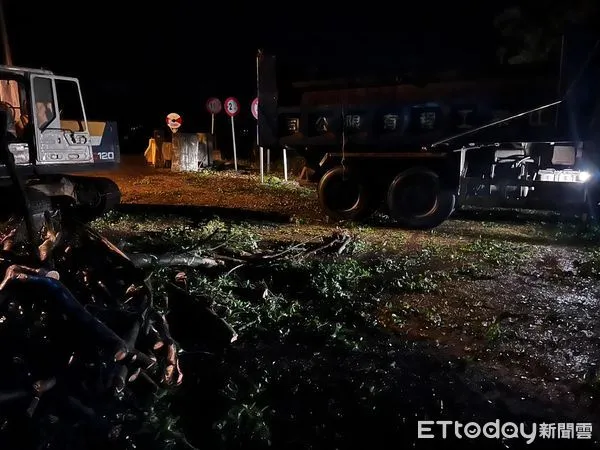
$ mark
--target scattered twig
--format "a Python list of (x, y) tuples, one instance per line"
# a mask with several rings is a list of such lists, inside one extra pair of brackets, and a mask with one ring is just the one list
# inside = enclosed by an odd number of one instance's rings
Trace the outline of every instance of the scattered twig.
[(343, 243), (342, 243), (337, 251), (337, 254), (340, 255), (343, 253), (352, 240), (353, 239), (349, 236), (346, 236), (343, 241)]
[(226, 277), (231, 275), (234, 271), (240, 268), (245, 266), (246, 264), (247, 263), (243, 263), (235, 266), (231, 269), (225, 274)]
[[(70, 220), (55, 221), (49, 214), (45, 214), (43, 241), (37, 248), (38, 258), (31, 254), (19, 255), (19, 234), (14, 226), (0, 241), (0, 262), (4, 271), (0, 276), (0, 316), (9, 321), (19, 318), (15, 326), (1, 327), (0, 332), (18, 333), (0, 337), (10, 343), (1, 353), (19, 347), (19, 340), (26, 340), (27, 356), (12, 359), (14, 367), (3, 367), (3, 375), (0, 379), (0, 424), (7, 417), (28, 417), (32, 421), (51, 417), (50, 423), (85, 424), (102, 438), (118, 439), (124, 426), (118, 423), (124, 415), (107, 416), (107, 411), (116, 407), (106, 394), (111, 391), (121, 400), (147, 394), (151, 400), (157, 391), (181, 384), (184, 378), (179, 362), (179, 348), (166, 317), (155, 306), (150, 276), (134, 263), (145, 265), (183, 266), (209, 269), (226, 267), (230, 261), (204, 255), (199, 251), (157, 256), (147, 254), (130, 257), (89, 227)], [(187, 280), (184, 273), (175, 280), (178, 284), (176, 307), (186, 319), (213, 328), (212, 344), (228, 345), (238, 337), (234, 330), (211, 310), (208, 303), (192, 300), (187, 291)], [(177, 439), (191, 449), (192, 445), (178, 434)], [(48, 351), (58, 351), (58, 364)], [(144, 403), (131, 400), (138, 409)], [(136, 420), (145, 421), (142, 411)], [(174, 327), (173, 332), (187, 330)], [(44, 327), (42, 334), (35, 331)]]

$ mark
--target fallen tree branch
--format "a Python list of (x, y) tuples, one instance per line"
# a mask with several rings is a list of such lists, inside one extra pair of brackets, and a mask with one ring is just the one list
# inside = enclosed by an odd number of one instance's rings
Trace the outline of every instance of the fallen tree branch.
[(297, 256), (299, 258), (305, 258), (327, 250), (331, 250), (338, 254), (342, 253), (351, 240), (351, 237), (347, 235), (334, 234), (332, 237), (325, 239), (323, 244), (315, 248), (309, 250), (302, 253)]
[(163, 345), (161, 348), (166, 351), (166, 363), (161, 381), (162, 382), (168, 385), (173, 385), (177, 386), (181, 384), (183, 380), (183, 375), (181, 372), (177, 355), (177, 349), (169, 331), (169, 326), (164, 315), (156, 313), (155, 316), (155, 323), (156, 329)]
[(128, 257), (137, 267), (142, 268), (184, 266), (192, 268), (196, 268), (211, 269), (224, 266), (224, 262), (214, 258), (209, 258), (195, 252), (189, 253), (181, 253), (179, 254), (169, 253), (158, 256), (151, 254), (143, 253), (129, 254)]
[(12, 266), (7, 271), (7, 275), (0, 286), (0, 290), (4, 289), (8, 286), (28, 286), (39, 287), (43, 289), (52, 296), (53, 300), (51, 306), (60, 308), (61, 312), (73, 318), (75, 323), (79, 325), (83, 333), (91, 333), (97, 338), (99, 342), (107, 346), (114, 351), (114, 360), (118, 361), (122, 360), (128, 355), (130, 350), (122, 339), (108, 327), (98, 320), (83, 307), (66, 287), (59, 281), (52, 278), (26, 273), (27, 270), (37, 270), (26, 268), (24, 272), (20, 266)]
[[(280, 260), (286, 257), (301, 259), (327, 250), (340, 254), (343, 253), (352, 239), (349, 235), (336, 233), (332, 236), (321, 240), (321, 244), (307, 248), (303, 248), (309, 244), (316, 243), (319, 238), (313, 238), (298, 244), (293, 245), (276, 253), (270, 254), (252, 254), (244, 256), (234, 257), (219, 254), (213, 256), (217, 261), (220, 260), (236, 263), (242, 266), (247, 264), (266, 263)], [(297, 254), (290, 255), (295, 251), (302, 248)], [(231, 272), (238, 269), (240, 267), (235, 267)]]
[[(89, 227), (64, 218), (55, 224), (55, 217), (45, 213), (43, 239), (38, 248), (39, 259), (23, 251), (20, 234), (14, 226), (0, 241), (0, 316), (4, 322), (0, 329), (0, 340), (11, 343), (0, 349), (3, 368), (0, 383), (0, 442), (7, 432), (5, 419), (30, 420), (37, 427), (51, 427), (58, 423), (56, 430), (83, 431), (86, 440), (130, 438), (131, 433), (123, 433), (125, 417), (134, 415), (136, 423), (148, 422), (141, 406), (152, 401), (159, 390), (180, 385), (185, 378), (179, 362), (179, 337), (200, 326), (207, 336), (188, 340), (189, 346), (206, 345), (215, 347), (214, 355), (219, 354), (218, 348), (230, 345), (237, 337), (232, 328), (212, 311), (209, 302), (199, 302), (188, 293), (186, 277), (181, 275), (176, 281), (184, 288), (176, 294), (169, 290), (169, 309), (164, 312), (154, 305), (154, 294), (149, 275), (141, 269), (152, 264), (191, 266), (204, 269), (225, 267), (227, 262), (203, 255), (198, 251), (156, 257), (146, 254), (130, 257)], [(50, 443), (40, 442), (38, 448), (47, 448)], [(182, 327), (185, 322), (192, 323), (192, 327)], [(45, 434), (51, 437), (54, 431)]]
[[(120, 394), (125, 388), (129, 372), (129, 366), (124, 364), (115, 367), (110, 386), (114, 394)], [(141, 320), (136, 319), (124, 339), (126, 345), (128, 349), (134, 348), (139, 336), (141, 328)]]
[(238, 337), (237, 332), (224, 320), (220, 317), (210, 308), (206, 302), (202, 302), (192, 296), (182, 288), (172, 283), (166, 283), (169, 305), (167, 316), (169, 323), (178, 324), (177, 330), (182, 339), (174, 338), (181, 342), (185, 340), (192, 342), (195, 340), (195, 332), (201, 331), (207, 334), (206, 339), (211, 339), (212, 343), (220, 347), (226, 346), (236, 341)]

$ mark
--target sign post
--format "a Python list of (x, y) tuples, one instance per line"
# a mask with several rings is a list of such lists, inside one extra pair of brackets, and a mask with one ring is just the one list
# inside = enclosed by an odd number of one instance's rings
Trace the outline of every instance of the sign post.
[(267, 173), (270, 173), (270, 166), (271, 168), (270, 159), (270, 148), (267, 148), (266, 157), (266, 161)]
[(285, 145), (283, 148), (283, 160), (284, 180), (287, 181), (288, 181), (288, 176), (287, 157), (287, 148)]
[(263, 148), (259, 142), (259, 136), (258, 113), (258, 97), (253, 100), (251, 106), (251, 110), (252, 114), (257, 121), (256, 134), (256, 139), (257, 145), (259, 152), (259, 159), (260, 171), (261, 183), (264, 183), (264, 177)]
[(222, 110), (222, 106), (221, 102), (218, 98), (212, 97), (207, 100), (206, 107), (207, 111), (211, 114), (211, 134), (214, 135), (215, 115), (220, 113)]
[(238, 100), (234, 97), (229, 97), (224, 102), (226, 114), (231, 118), (231, 125), (233, 146), (234, 164), (234, 168), (237, 172), (237, 154), (236, 145), (235, 132), (234, 117), (239, 113), (240, 105)]

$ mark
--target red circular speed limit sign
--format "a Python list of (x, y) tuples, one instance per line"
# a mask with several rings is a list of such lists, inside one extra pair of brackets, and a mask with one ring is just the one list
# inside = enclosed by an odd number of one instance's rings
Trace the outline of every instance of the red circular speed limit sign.
[(207, 111), (211, 114), (217, 114), (221, 112), (222, 110), (222, 106), (221, 102), (218, 98), (212, 97), (214, 98), (209, 98), (206, 103), (206, 107)]
[(228, 116), (232, 117), (236, 116), (239, 112), (239, 103), (237, 99), (233, 97), (230, 97), (226, 99), (224, 103), (225, 107), (225, 111)]
[(251, 106), (252, 115), (253, 115), (255, 119), (258, 119), (258, 98), (255, 98), (252, 103)]

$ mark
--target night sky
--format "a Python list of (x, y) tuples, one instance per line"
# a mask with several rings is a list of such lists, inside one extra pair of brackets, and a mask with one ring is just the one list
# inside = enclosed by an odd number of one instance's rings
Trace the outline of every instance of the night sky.
[[(260, 47), (276, 54), (280, 63), (297, 79), (362, 72), (366, 73), (418, 67), (452, 67), (487, 63), (495, 57), (496, 35), (491, 22), (494, 15), (512, 2), (455, 1), (451, 2), (394, 2), (394, 9), (361, 10), (362, 2), (349, 2), (326, 11), (320, 3), (299, 2), (272, 2), (254, 3), (218, 1), (213, 3), (193, 1), (165, 2), (160, 8), (139, 2), (111, 1), (95, 2), (4, 0), (14, 65), (48, 68), (60, 74), (80, 77), (89, 115), (92, 119), (119, 120), (120, 126), (147, 123), (162, 124), (166, 113), (173, 111), (181, 113), (185, 124), (197, 131), (206, 131), (211, 120), (203, 107), (208, 96), (237, 96), (242, 102), (242, 121), (250, 116), (249, 102), (255, 96), (256, 76), (256, 50)], [(134, 7), (130, 3), (145, 5)]]

